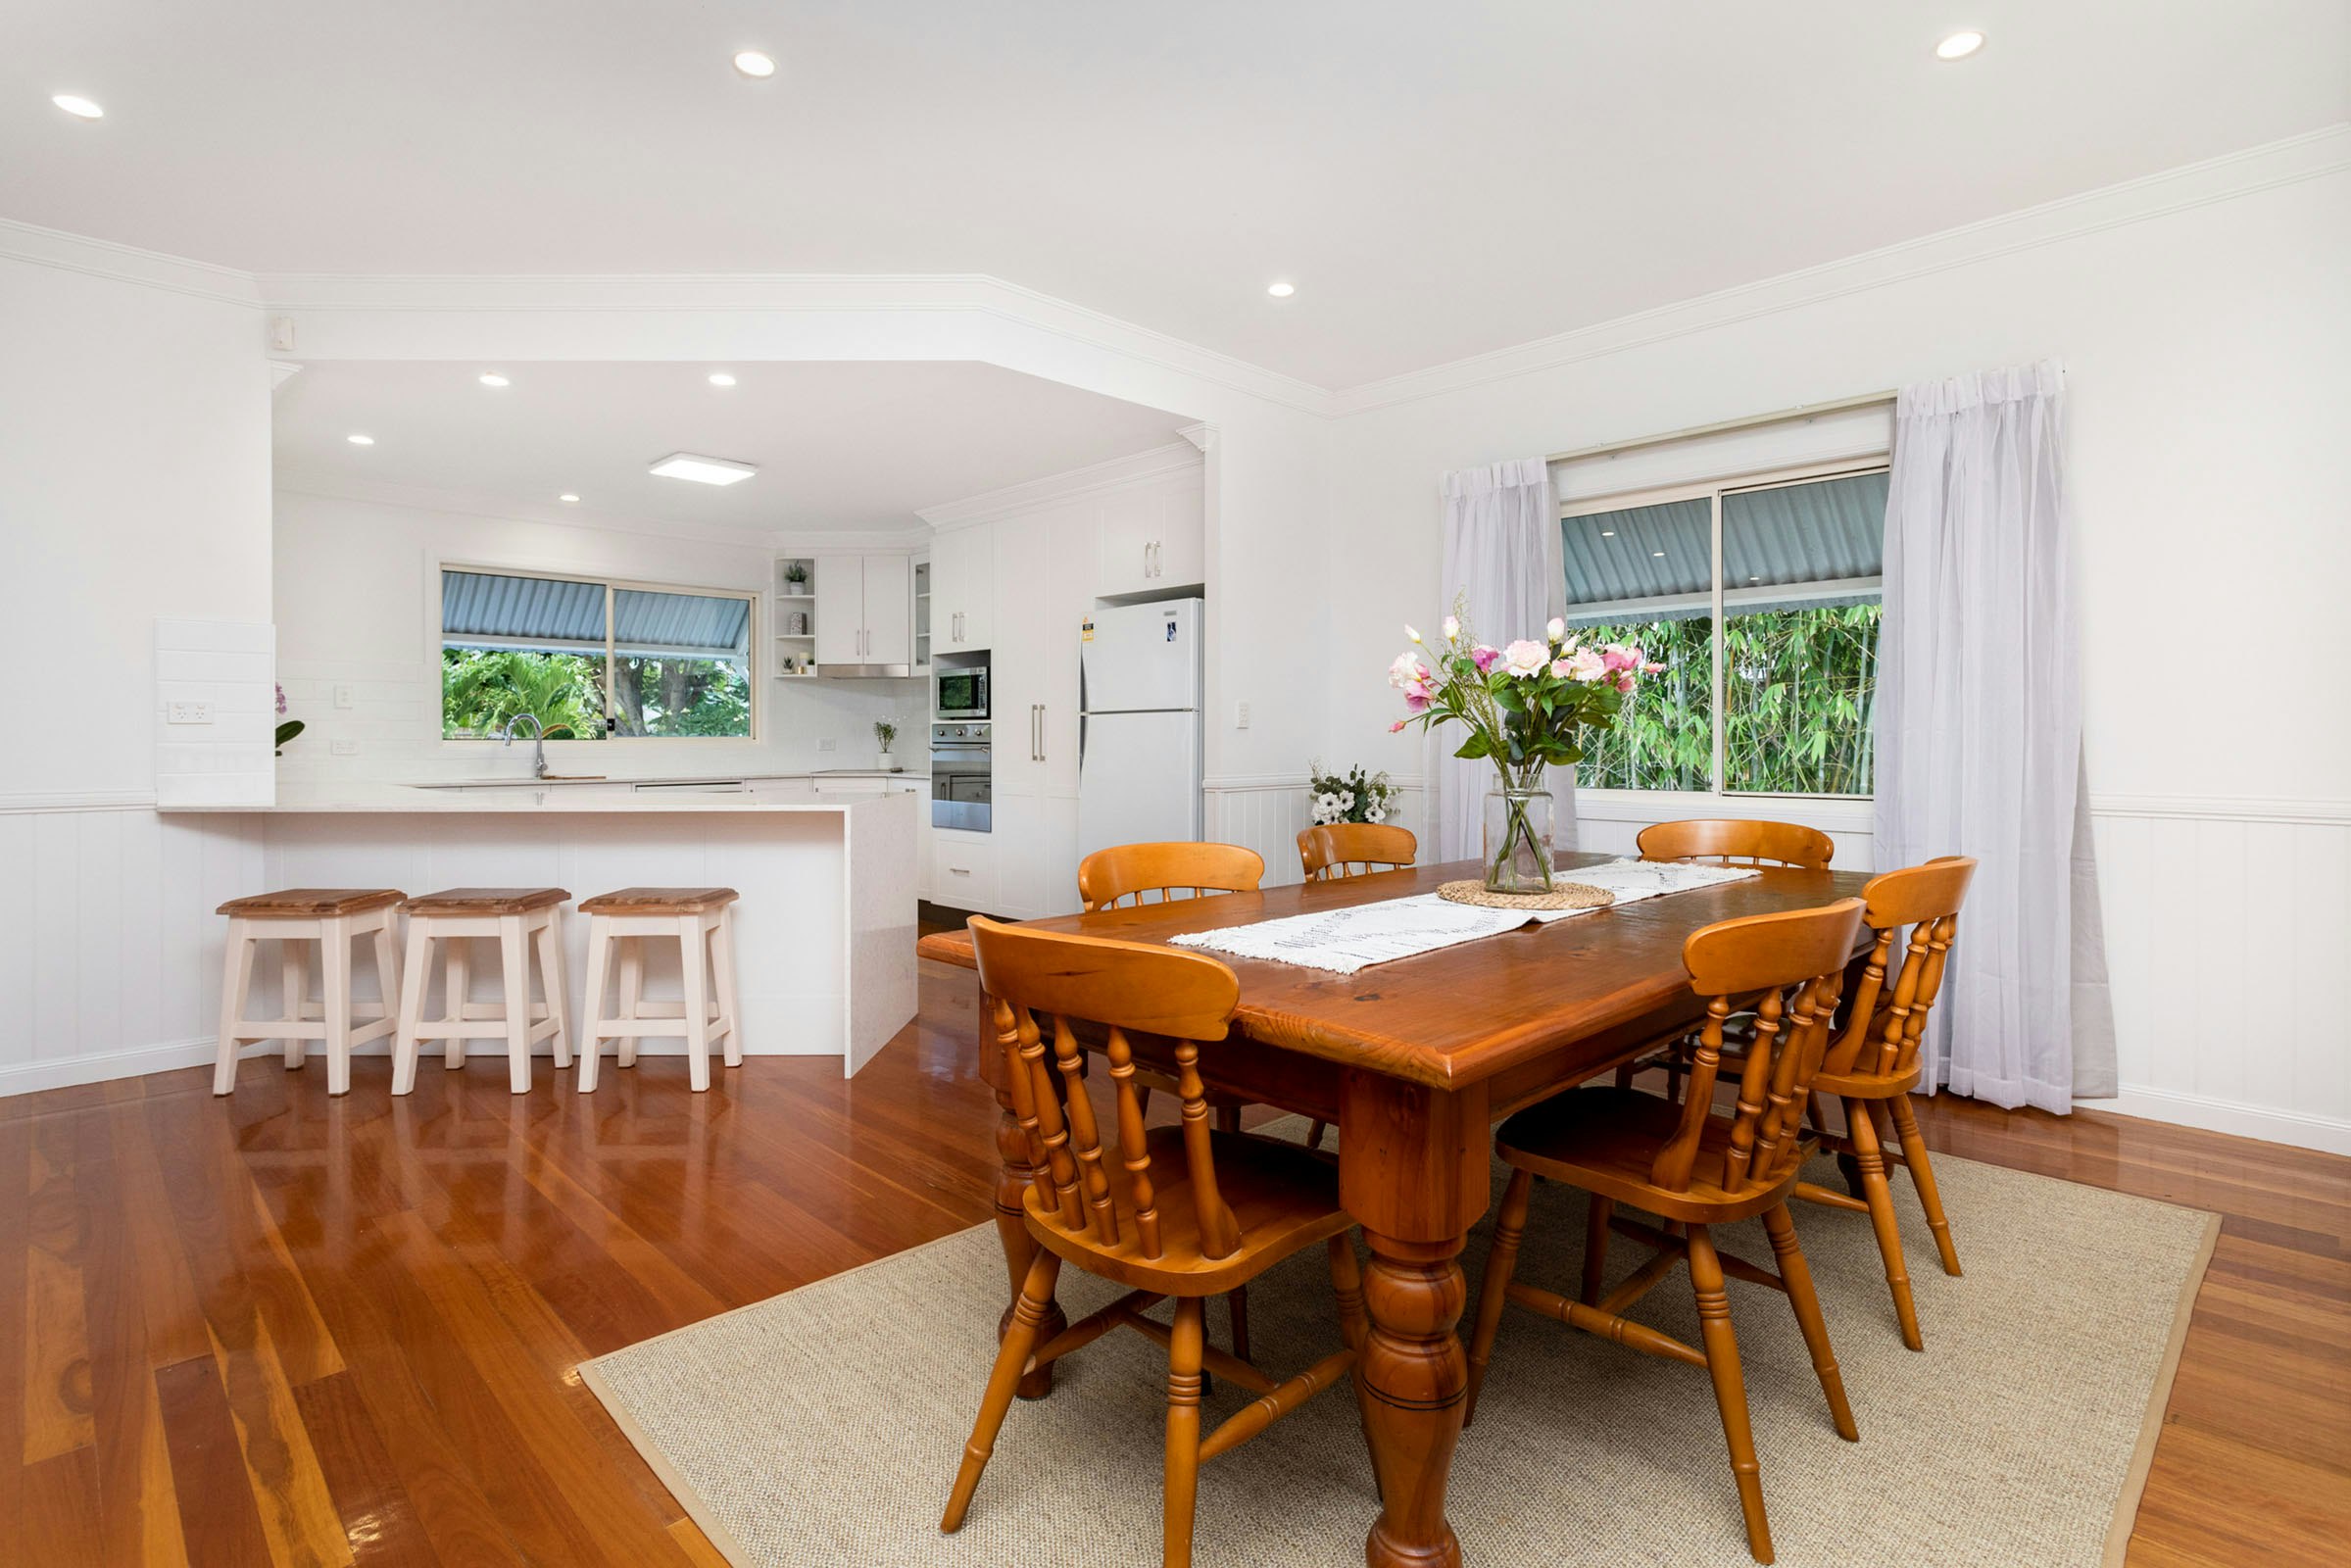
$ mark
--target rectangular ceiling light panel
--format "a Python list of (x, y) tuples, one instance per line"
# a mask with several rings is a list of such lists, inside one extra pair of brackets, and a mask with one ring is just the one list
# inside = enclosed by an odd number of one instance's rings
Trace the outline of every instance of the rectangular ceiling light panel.
[(758, 471), (755, 465), (678, 452), (650, 465), (650, 474), (720, 486), (730, 485), (751, 477)]

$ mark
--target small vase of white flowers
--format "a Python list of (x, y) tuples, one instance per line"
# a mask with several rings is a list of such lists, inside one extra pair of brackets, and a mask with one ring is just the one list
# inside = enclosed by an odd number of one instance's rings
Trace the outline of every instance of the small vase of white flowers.
[(1397, 789), (1385, 771), (1369, 775), (1360, 764), (1344, 773), (1326, 771), (1318, 761), (1310, 762), (1309, 792), (1312, 820), (1317, 826), (1345, 822), (1380, 823), (1395, 815)]

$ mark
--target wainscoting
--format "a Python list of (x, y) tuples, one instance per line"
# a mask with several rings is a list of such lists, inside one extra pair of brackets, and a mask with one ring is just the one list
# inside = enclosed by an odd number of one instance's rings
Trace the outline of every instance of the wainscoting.
[[(2097, 1108), (2339, 1152), (2351, 1152), (2351, 1021), (2338, 1004), (2336, 976), (2351, 946), (2351, 802), (2092, 795), (2119, 1042), (2121, 1095)], [(210, 1061), (221, 934), (217, 904), (266, 885), (267, 818), (245, 815), (158, 815), (150, 800), (113, 797), (95, 801), (0, 801), (0, 884), (14, 891), (0, 926), (0, 1095), (127, 1076)], [(1257, 850), (1273, 884), (1298, 880), (1295, 835), (1310, 818), (1303, 774), (1211, 779), (1204, 804), (1207, 836)], [(1579, 808), (1585, 848), (1627, 853), (1641, 822), (1680, 813), (1587, 794)], [(1868, 837), (1837, 809), (1838, 864), (1868, 867)], [(1427, 801), (1418, 780), (1405, 779), (1398, 820), (1423, 833)]]

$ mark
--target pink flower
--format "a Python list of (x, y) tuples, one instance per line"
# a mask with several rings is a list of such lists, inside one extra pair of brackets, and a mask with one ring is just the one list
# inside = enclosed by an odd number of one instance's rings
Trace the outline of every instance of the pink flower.
[(1566, 626), (1563, 618), (1553, 617), (1546, 623), (1546, 638), (1553, 643), (1560, 643), (1565, 636)]
[(1403, 694), (1409, 710), (1415, 713), (1425, 710), (1438, 689), (1433, 672), (1410, 652), (1398, 657), (1392, 665), (1388, 682)]
[(1588, 684), (1599, 681), (1607, 672), (1607, 665), (1602, 656), (1593, 650), (1587, 648), (1576, 651), (1566, 662), (1569, 665), (1568, 674), (1570, 678)]
[(1567, 679), (1573, 678), (1573, 663), (1572, 659), (1563, 655), (1551, 662), (1550, 671), (1556, 678)]
[(1663, 672), (1667, 667), (1666, 662), (1654, 661), (1644, 662), (1641, 667), (1642, 672), (1648, 674), (1655, 674)]
[(1430, 705), (1430, 698), (1417, 692), (1407, 691), (1404, 697), (1409, 713), (1417, 714), (1426, 710)]
[(1400, 732), (1407, 727), (1407, 719), (1397, 719), (1389, 726), (1389, 733), (1393, 734)]
[(1485, 645), (1478, 645), (1472, 651), (1472, 659), (1480, 673), (1489, 673), (1502, 656), (1499, 651)]
[(1447, 615), (1443, 622), (1443, 634), (1448, 642), (1458, 641), (1461, 631), (1461, 624), (1457, 616)]
[(1636, 688), (1636, 678), (1629, 672), (1617, 677), (1616, 686), (1620, 693), (1628, 695), (1632, 694)]
[(1604, 650), (1603, 657), (1606, 668), (1612, 672), (1638, 668), (1641, 661), (1638, 648), (1629, 650), (1620, 645), (1610, 644)]
[(1503, 653), (1501, 659), (1505, 671), (1516, 678), (1528, 678), (1542, 673), (1549, 662), (1549, 651), (1547, 645), (1530, 640), (1514, 640)]

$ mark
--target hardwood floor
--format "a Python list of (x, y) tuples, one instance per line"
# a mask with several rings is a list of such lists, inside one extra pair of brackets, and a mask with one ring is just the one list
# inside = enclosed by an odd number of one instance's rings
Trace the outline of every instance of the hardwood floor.
[[(497, 1054), (452, 1075), (428, 1063), (412, 1098), (392, 1102), (385, 1058), (362, 1058), (348, 1099), (328, 1100), (322, 1063), (289, 1075), (268, 1058), (247, 1061), (233, 1099), (214, 1101), (203, 1069), (0, 1101), (0, 1561), (66, 1565), (716, 1564), (720, 1561), (570, 1372), (579, 1360), (983, 1221), (992, 1214), (995, 1106), (973, 1068), (970, 976), (925, 963), (920, 1017), (854, 1083), (827, 1059), (759, 1058), (691, 1096), (682, 1057), (650, 1058), (582, 1098), (564, 1080), (514, 1098)], [(1934, 1149), (2223, 1212), (2227, 1223), (2195, 1312), (2130, 1558), (2148, 1567), (2332, 1560), (2351, 1534), (2351, 1160), (2120, 1119), (2008, 1113), (1946, 1099), (1920, 1105)]]

